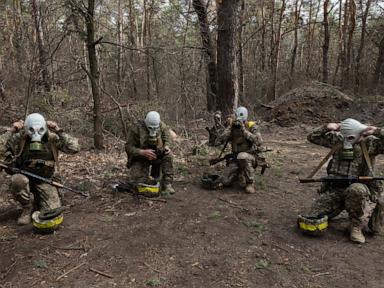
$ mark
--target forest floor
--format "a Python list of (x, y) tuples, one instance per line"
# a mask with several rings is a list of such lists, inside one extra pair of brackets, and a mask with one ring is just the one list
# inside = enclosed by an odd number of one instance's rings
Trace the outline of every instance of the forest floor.
[[(85, 199), (71, 193), (66, 193), (64, 203), (67, 207), (64, 224), (55, 234), (42, 236), (33, 233), (31, 227), (20, 227), (16, 225), (17, 210), (6, 191), (6, 184), (10, 180), (1, 174), (0, 229), (0, 288), (49, 287), (226, 287), (384, 287), (384, 259), (383, 254), (384, 238), (367, 234), (367, 244), (357, 245), (350, 242), (347, 233), (348, 219), (344, 213), (332, 222), (327, 232), (319, 238), (304, 236), (296, 229), (296, 220), (299, 213), (307, 210), (316, 195), (316, 184), (299, 184), (298, 177), (307, 175), (327, 152), (326, 149), (307, 143), (304, 136), (313, 128), (307, 126), (284, 128), (266, 124), (261, 126), (265, 145), (274, 150), (267, 156), (272, 165), (262, 177), (257, 170), (257, 194), (246, 195), (237, 187), (214, 191), (203, 190), (198, 183), (204, 169), (212, 171), (206, 160), (218, 154), (219, 150), (200, 145), (195, 156), (186, 150), (188, 139), (181, 143), (176, 150), (176, 194), (167, 199), (166, 203), (144, 200), (137, 201), (127, 194), (113, 194), (107, 184), (117, 178), (121, 179), (125, 173), (125, 154), (113, 148), (107, 153), (97, 153), (93, 151), (82, 151), (79, 155), (62, 157), (63, 174), (67, 184), (76, 188), (90, 191), (92, 197)], [(224, 166), (217, 165), (216, 171), (223, 172)], [(378, 160), (378, 168), (383, 169), (383, 161)], [(101, 275), (91, 269), (106, 273)]]

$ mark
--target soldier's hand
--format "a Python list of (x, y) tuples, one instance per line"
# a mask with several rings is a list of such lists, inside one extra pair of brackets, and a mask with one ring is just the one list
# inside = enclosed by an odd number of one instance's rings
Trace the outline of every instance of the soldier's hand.
[(340, 130), (341, 124), (339, 123), (331, 123), (327, 124), (327, 129), (331, 131), (336, 131)]
[(169, 155), (171, 152), (171, 148), (170, 150), (169, 146), (165, 146), (164, 149), (164, 155)]
[(55, 132), (60, 132), (61, 130), (56, 122), (51, 121), (47, 121), (47, 125), (49, 129)]
[(23, 120), (19, 120), (19, 121), (13, 123), (11, 127), (11, 131), (12, 133), (16, 133), (20, 131), (23, 127), (24, 126), (24, 122)]
[(157, 158), (156, 153), (157, 152), (151, 149), (142, 149), (139, 151), (139, 155), (148, 159), (149, 160), (156, 160)]
[(362, 136), (366, 137), (367, 136), (373, 135), (376, 131), (378, 128), (374, 126), (368, 126), (364, 132), (363, 131)]

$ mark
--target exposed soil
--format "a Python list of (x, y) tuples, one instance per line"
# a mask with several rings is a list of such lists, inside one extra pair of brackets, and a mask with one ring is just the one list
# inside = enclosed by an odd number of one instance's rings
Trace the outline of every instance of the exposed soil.
[(260, 115), (265, 121), (272, 122), (284, 127), (291, 127), (302, 123), (316, 125), (321, 123), (334, 122), (345, 118), (352, 117), (364, 122), (382, 123), (382, 117), (384, 113), (383, 107), (384, 107), (383, 97), (378, 95), (367, 97), (356, 97), (350, 96), (340, 91), (337, 87), (318, 82), (313, 82), (312, 84), (294, 89), (265, 106), (258, 110)]
[[(177, 177), (175, 186), (178, 192), (164, 203), (144, 200), (137, 201), (127, 194), (114, 194), (107, 188), (112, 179), (121, 178), (125, 173), (125, 155), (112, 150), (108, 154), (85, 151), (79, 155), (63, 157), (63, 173), (68, 185), (89, 191), (93, 196), (86, 200), (70, 193), (65, 194), (65, 223), (55, 234), (42, 236), (32, 233), (31, 227), (17, 227), (16, 222), (17, 211), (6, 193), (6, 178), (2, 175), (2, 192), (0, 232), (0, 287), (152, 287), (362, 287), (384, 287), (384, 280), (381, 276), (384, 271), (383, 238), (367, 234), (367, 244), (357, 245), (349, 242), (346, 234), (347, 218), (343, 215), (332, 222), (330, 228), (321, 238), (304, 237), (296, 228), (296, 220), (299, 213), (306, 210), (316, 196), (316, 185), (302, 185), (298, 183), (298, 175), (307, 175), (327, 150), (308, 143), (303, 139), (311, 128), (278, 128), (265, 124), (262, 131), (268, 147), (274, 150), (268, 157), (273, 166), (262, 176), (257, 176), (257, 195), (246, 195), (237, 188), (226, 189), (218, 191), (207, 191), (200, 188), (198, 179), (203, 170), (210, 169), (207, 165), (207, 159), (219, 151), (201, 145), (196, 156), (184, 155), (185, 161), (178, 154), (176, 164)], [(106, 273), (111, 278), (92, 272), (90, 268)], [(221, 171), (224, 167), (219, 165), (215, 169)], [(66, 276), (57, 279), (68, 271)]]

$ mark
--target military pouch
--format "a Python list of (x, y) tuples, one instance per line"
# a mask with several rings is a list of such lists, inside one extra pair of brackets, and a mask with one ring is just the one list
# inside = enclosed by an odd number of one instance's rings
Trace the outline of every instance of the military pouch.
[(340, 151), (339, 154), (340, 159), (345, 160), (353, 160), (354, 158), (354, 153), (353, 149), (344, 149)]
[(44, 151), (44, 145), (40, 142), (31, 142), (29, 145), (29, 150), (32, 151)]

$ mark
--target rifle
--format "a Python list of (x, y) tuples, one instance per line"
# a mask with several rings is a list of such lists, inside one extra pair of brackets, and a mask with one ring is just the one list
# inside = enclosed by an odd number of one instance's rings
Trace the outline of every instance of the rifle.
[(148, 148), (154, 150), (156, 155), (156, 159), (150, 161), (150, 168), (149, 175), (155, 179), (159, 178), (160, 177), (161, 169), (161, 161), (164, 156), (165, 156), (164, 151), (165, 150), (160, 149), (155, 146), (153, 147), (151, 146)]
[[(224, 156), (225, 157), (220, 157), (213, 159), (209, 160), (209, 164), (212, 165), (214, 165), (221, 162), (225, 160), (228, 162), (237, 158), (237, 153), (231, 153)], [(260, 156), (257, 154), (255, 155), (257, 166), (261, 166), (261, 174), (263, 175), (266, 169), (271, 167), (270, 166), (266, 161), (265, 158)], [(262, 150), (258, 150), (258, 152), (269, 152), (274, 150), (266, 148)]]
[(0, 170), (4, 169), (9, 172), (15, 174), (21, 174), (33, 179), (41, 181), (45, 183), (47, 183), (55, 187), (70, 191), (78, 194), (84, 197), (89, 197), (89, 195), (90, 194), (75, 190), (60, 183), (52, 180), (35, 174), (18, 168), (9, 166), (2, 163), (0, 163)]
[(333, 182), (339, 184), (344, 184), (349, 185), (355, 183), (364, 183), (377, 180), (384, 180), (383, 176), (379, 177), (365, 176), (325, 176), (327, 177), (315, 178), (303, 178), (299, 179), (300, 183), (307, 183), (322, 182), (326, 182), (331, 183)]

